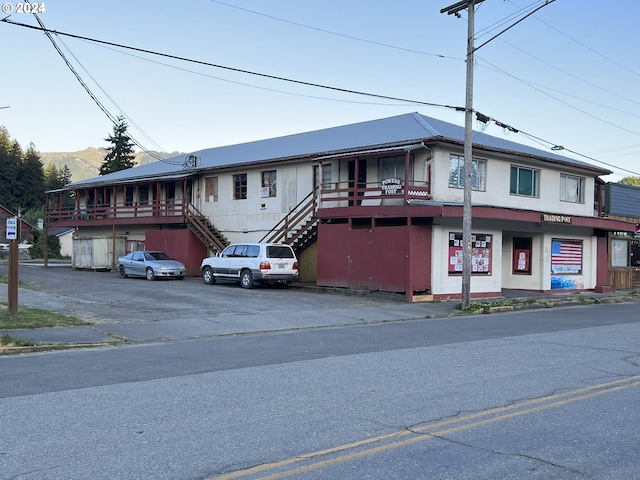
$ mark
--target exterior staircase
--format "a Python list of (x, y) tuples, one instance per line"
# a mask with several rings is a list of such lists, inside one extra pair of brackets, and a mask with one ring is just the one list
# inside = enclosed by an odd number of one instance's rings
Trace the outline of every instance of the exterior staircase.
[(319, 201), (319, 189), (317, 188), (311, 192), (297, 205), (259, 241), (273, 243), (285, 243), (290, 245), (298, 255), (317, 240), (318, 221), (317, 213)]
[(187, 227), (207, 246), (210, 251), (217, 252), (221, 252), (230, 243), (222, 233), (203, 215), (192, 205), (192, 204), (188, 204), (185, 218)]

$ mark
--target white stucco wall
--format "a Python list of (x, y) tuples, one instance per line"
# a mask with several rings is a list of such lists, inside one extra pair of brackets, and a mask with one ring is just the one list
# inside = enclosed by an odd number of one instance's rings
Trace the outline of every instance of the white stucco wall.
[[(313, 168), (310, 162), (298, 163), (300, 164), (265, 166), (258, 168), (247, 168), (231, 172), (221, 172), (212, 176), (218, 176), (218, 201), (212, 202), (204, 201), (205, 183), (206, 174), (202, 176), (198, 184), (200, 195), (200, 212), (210, 218), (215, 225), (231, 242), (250, 241), (258, 241), (303, 199), (313, 190)], [(276, 170), (276, 197), (261, 197), (261, 171)], [(247, 199), (233, 200), (233, 174), (247, 173)]]
[[(525, 162), (496, 157), (488, 157), (477, 154), (473, 157), (486, 160), (486, 191), (472, 191), (472, 203), (477, 204), (493, 205), (569, 215), (593, 216), (594, 200), (594, 178), (585, 176), (571, 169), (543, 168), (538, 164), (529, 164)], [(464, 189), (449, 188), (449, 162), (451, 154), (462, 156), (462, 152), (452, 152), (439, 149), (434, 151), (432, 186), (432, 195), (435, 200), (449, 202), (463, 202)], [(510, 180), (510, 170), (512, 165), (540, 169), (540, 184), (539, 197), (533, 197), (513, 195), (509, 194)], [(585, 177), (584, 203), (577, 203), (560, 201), (560, 182), (561, 174), (567, 174)]]
[[(597, 249), (597, 238), (585, 231), (581, 233), (574, 230), (570, 235), (564, 230), (560, 230), (547, 227), (545, 231), (536, 233), (522, 232), (508, 232), (503, 235), (503, 243), (502, 262), (503, 268), (502, 275), (504, 288), (530, 290), (550, 290), (552, 286), (551, 277), (551, 241), (556, 239), (582, 241), (583, 248), (582, 255), (582, 273), (574, 275), (564, 275), (568, 278), (575, 280), (579, 286), (578, 288), (591, 289), (596, 287)], [(513, 248), (513, 237), (527, 237), (532, 237), (531, 270), (531, 275), (521, 274), (513, 274), (512, 268)]]
[[(460, 295), (462, 288), (462, 275), (449, 275), (449, 233), (462, 233), (461, 223), (452, 221), (444, 221), (441, 225), (433, 225), (432, 260), (432, 294), (437, 295), (449, 294)], [(472, 234), (481, 234), (492, 235), (491, 268), (491, 274), (485, 275), (472, 275), (470, 283), (471, 294), (478, 293), (500, 292), (502, 283), (502, 265), (503, 261), (502, 250), (502, 233), (500, 229), (491, 228), (489, 223), (472, 227)]]

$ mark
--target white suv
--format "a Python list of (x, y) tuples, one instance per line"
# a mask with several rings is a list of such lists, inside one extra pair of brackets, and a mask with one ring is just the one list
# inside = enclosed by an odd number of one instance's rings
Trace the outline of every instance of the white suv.
[(298, 261), (294, 252), (290, 246), (285, 244), (261, 243), (245, 243), (241, 244), (231, 244), (216, 256), (203, 259), (200, 269), (205, 284), (212, 285), (219, 279), (223, 279), (239, 281), (243, 288), (250, 288), (259, 283), (289, 283), (298, 278)]

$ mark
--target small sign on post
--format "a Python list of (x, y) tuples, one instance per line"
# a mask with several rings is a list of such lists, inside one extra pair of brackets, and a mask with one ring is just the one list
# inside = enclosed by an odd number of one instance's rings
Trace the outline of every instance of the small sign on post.
[(9, 263), (8, 299), (8, 310), (10, 318), (14, 318), (17, 316), (18, 306), (18, 227), (18, 220), (15, 216), (14, 218), (7, 218), (6, 227), (6, 236), (7, 240), (10, 240)]
[(17, 239), (17, 235), (18, 225), (17, 218), (13, 217), (14, 218), (7, 218), (6, 221), (6, 239), (11, 240), (15, 240)]

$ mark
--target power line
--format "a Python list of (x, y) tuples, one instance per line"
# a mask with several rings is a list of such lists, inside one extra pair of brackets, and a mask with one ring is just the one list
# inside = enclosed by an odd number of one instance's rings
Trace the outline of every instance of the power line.
[(210, 2), (253, 14), (281, 22), (316, 31), (353, 40), (387, 48), (404, 51), (412, 53), (440, 58), (464, 61), (463, 58), (450, 57), (445, 55), (407, 48), (354, 36), (309, 25), (285, 19), (261, 12), (244, 8), (217, 0), (209, 0)]
[[(33, 14), (41, 28), (39, 28), (43, 31), (65, 63), (81, 85), (100, 109), (114, 125), (117, 125), (117, 120), (100, 101), (91, 90), (74, 67), (69, 61), (64, 53), (57, 44), (51, 33), (55, 33), (55, 32), (47, 29), (37, 13), (33, 12)], [(162, 160), (163, 159), (149, 151), (144, 147), (134, 138), (130, 135), (127, 136), (140, 148), (146, 153), (158, 160)], [(8, 23), (12, 23), (6, 18), (2, 21), (8, 21)]]
[[(391, 96), (382, 95), (330, 86), (251, 71), (178, 56), (119, 44), (78, 35), (50, 30), (43, 26), (39, 27), (12, 21), (6, 18), (0, 20), (0, 21), (14, 25), (31, 29), (43, 31), (49, 36), (53, 34), (60, 35), (95, 43), (173, 59), (246, 74), (297, 84), (357, 95), (428, 106), (452, 109), (462, 113), (466, 108), (442, 104), (414, 100)], [(550, 146), (552, 150), (563, 150), (604, 165), (636, 175), (640, 176), (640, 174), (609, 164), (567, 148), (561, 147), (554, 143), (546, 140), (485, 116), (487, 120), (492, 120), (499, 126), (513, 132), (522, 134)], [(81, 84), (85, 85), (53, 40), (54, 45), (70, 68), (76, 75)], [(92, 92), (86, 87), (87, 91), (101, 108), (106, 115), (110, 116), (109, 112), (105, 109)], [(171, 164), (175, 163), (157, 157), (149, 152), (148, 153), (159, 160)], [(503, 71), (489, 62), (486, 62), (498, 70)], [(590, 115), (586, 112), (577, 109), (583, 113)], [(568, 104), (571, 108), (576, 108)]]
[(351, 94), (420, 105), (458, 110), (463, 109), (463, 107), (428, 102), (372, 93), (326, 85), (258, 72), (213, 63), (154, 51), (101, 40), (79, 35), (72, 34), (30, 25), (17, 22), (5, 18), (0, 21), (14, 25), (26, 28), (43, 31), (55, 34), (102, 44), (149, 54), (202, 65), (255, 76), (296, 84)]

